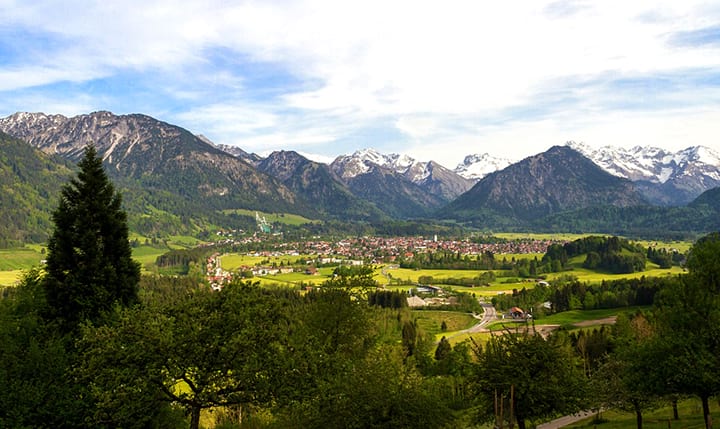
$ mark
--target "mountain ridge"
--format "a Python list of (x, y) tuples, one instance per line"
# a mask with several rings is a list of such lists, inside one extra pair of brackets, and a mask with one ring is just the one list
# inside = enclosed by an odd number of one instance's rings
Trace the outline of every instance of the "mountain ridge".
[(674, 152), (654, 147), (635, 146), (629, 149), (607, 146), (595, 149), (585, 144), (571, 141), (566, 144), (584, 155), (611, 174), (631, 180), (637, 184), (638, 189), (649, 202), (658, 205), (678, 206), (687, 204), (704, 192), (720, 185), (720, 155), (711, 149), (704, 146), (693, 146)]
[(576, 210), (596, 205), (631, 206), (646, 204), (644, 200), (635, 190), (630, 180), (618, 178), (606, 172), (590, 160), (575, 150), (566, 146), (554, 146), (545, 152), (524, 159), (501, 170), (490, 174), (483, 178), (470, 190), (440, 210), (439, 215), (446, 218), (463, 219), (471, 219), (480, 213), (502, 217), (514, 218), (524, 222), (565, 211)]

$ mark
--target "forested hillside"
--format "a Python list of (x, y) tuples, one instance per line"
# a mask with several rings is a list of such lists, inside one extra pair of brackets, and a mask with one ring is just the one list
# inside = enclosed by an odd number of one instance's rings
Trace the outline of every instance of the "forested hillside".
[(45, 241), (52, 226), (50, 215), (51, 206), (57, 201), (61, 184), (65, 182), (72, 172), (71, 167), (59, 158), (50, 157), (35, 149), (25, 143), (0, 132), (0, 247), (18, 246), (28, 242), (41, 242)]

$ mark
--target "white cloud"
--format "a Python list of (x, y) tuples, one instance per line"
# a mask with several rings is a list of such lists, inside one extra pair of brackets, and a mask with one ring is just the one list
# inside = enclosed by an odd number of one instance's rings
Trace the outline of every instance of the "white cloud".
[[(82, 82), (131, 72), (133, 80), (152, 75), (151, 82), (126, 82), (145, 91), (158, 87), (159, 108), (182, 125), (222, 143), (238, 144), (246, 150), (299, 149), (326, 156), (336, 155), (350, 143), (370, 146), (410, 144), (405, 152), (453, 165), (470, 153), (484, 152), (515, 157), (527, 156), (568, 140), (633, 142), (642, 138), (668, 142), (709, 140), (717, 128), (708, 121), (718, 119), (708, 109), (717, 108), (718, 96), (712, 82), (696, 87), (657, 88), (647, 93), (647, 106), (626, 107), (627, 95), (602, 79), (646, 77), (662, 74), (681, 80), (680, 70), (703, 70), (720, 75), (720, 56), (716, 46), (678, 47), (668, 42), (674, 33), (705, 28), (720, 23), (720, 11), (699, 1), (654, 0), (586, 2), (582, 1), (518, 2), (371, 0), (352, 2), (329, 0), (243, 2), (133, 1), (119, 3), (66, 1), (61, 8), (53, 1), (5, 2), (0, 5), (0, 28), (26, 32), (42, 41), (29, 57), (19, 53), (10, 65), (0, 65), (0, 91), (35, 88), (59, 82)], [(259, 64), (287, 73), (289, 80), (262, 83), (262, 72), (244, 66)], [(383, 127), (396, 134), (380, 142), (347, 137)], [(570, 95), (567, 99), (553, 98), (559, 92)], [(225, 57), (219, 60), (214, 55), (221, 50)], [(644, 96), (641, 88), (632, 97)], [(684, 110), (671, 106), (676, 101)]]

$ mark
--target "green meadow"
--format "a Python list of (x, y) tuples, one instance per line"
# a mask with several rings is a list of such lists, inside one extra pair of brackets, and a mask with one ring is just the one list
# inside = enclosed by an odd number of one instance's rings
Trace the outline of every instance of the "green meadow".
[[(700, 400), (695, 398), (689, 398), (678, 402), (678, 410), (679, 420), (673, 420), (673, 412), (670, 403), (660, 404), (657, 408), (643, 411), (643, 429), (704, 429), (705, 425), (702, 413), (702, 406)], [(614, 410), (601, 412), (599, 421), (593, 416), (567, 426), (567, 428), (620, 429), (637, 429), (636, 417), (634, 413)], [(714, 421), (720, 418), (720, 405), (715, 401), (710, 401), (710, 412)]]
[(232, 209), (230, 210), (223, 210), (223, 213), (228, 214), (235, 214), (247, 216), (255, 218), (256, 213), (262, 217), (264, 217), (269, 224), (278, 223), (289, 225), (301, 225), (309, 223), (318, 223), (321, 221), (306, 218), (302, 216), (288, 213), (272, 213), (242, 209)]

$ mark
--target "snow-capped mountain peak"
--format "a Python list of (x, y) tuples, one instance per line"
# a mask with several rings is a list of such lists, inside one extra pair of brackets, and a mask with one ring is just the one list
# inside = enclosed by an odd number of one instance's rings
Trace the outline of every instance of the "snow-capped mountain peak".
[(461, 176), (471, 180), (478, 180), (489, 174), (503, 169), (512, 164), (513, 161), (503, 158), (494, 157), (487, 153), (475, 154), (469, 155), (464, 158), (463, 162), (457, 165), (454, 171)]
[(337, 168), (342, 172), (342, 177), (348, 178), (367, 173), (375, 167), (380, 167), (394, 171), (400, 174), (405, 174), (412, 170), (417, 170), (417, 165), (422, 165), (423, 171), (426, 163), (422, 163), (418, 162), (413, 158), (407, 155), (394, 154), (383, 154), (376, 150), (371, 148), (368, 148), (355, 151), (352, 155), (345, 155), (339, 157), (332, 163), (341, 168)]
[(720, 155), (710, 148), (703, 146), (694, 146), (675, 152), (653, 147), (636, 146), (629, 149), (607, 146), (595, 149), (587, 145), (567, 141), (568, 146), (578, 151), (611, 174), (634, 181), (650, 202), (665, 205), (681, 205), (687, 203), (705, 191), (720, 185)]
[(702, 146), (695, 146), (673, 153), (660, 148), (636, 146), (629, 149), (619, 147), (607, 146), (595, 149), (586, 144), (571, 141), (566, 144), (584, 155), (611, 174), (634, 181), (647, 181), (653, 183), (664, 183), (676, 176), (687, 164), (703, 165), (715, 170), (720, 174), (720, 156), (712, 149)]

